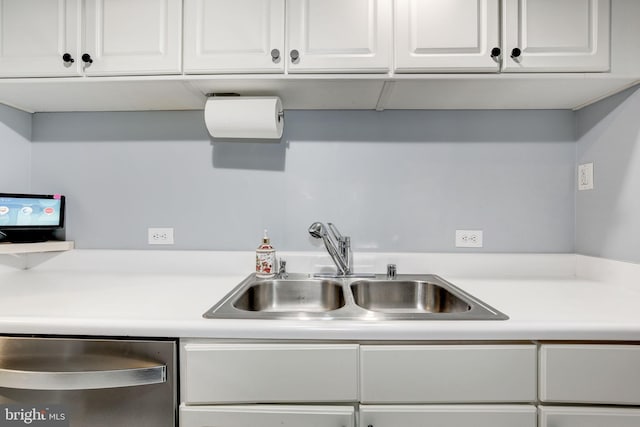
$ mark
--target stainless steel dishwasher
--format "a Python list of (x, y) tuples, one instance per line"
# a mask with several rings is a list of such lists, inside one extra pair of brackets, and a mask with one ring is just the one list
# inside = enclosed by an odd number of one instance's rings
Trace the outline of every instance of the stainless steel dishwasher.
[(176, 387), (176, 342), (171, 340), (97, 339), (13, 337), (0, 337), (0, 426), (11, 425), (90, 427), (175, 427), (177, 394)]

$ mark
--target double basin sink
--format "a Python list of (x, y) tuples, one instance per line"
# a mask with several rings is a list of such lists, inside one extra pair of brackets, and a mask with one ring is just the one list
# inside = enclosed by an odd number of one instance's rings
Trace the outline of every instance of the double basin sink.
[(372, 277), (318, 278), (302, 274), (291, 274), (285, 279), (257, 279), (253, 273), (204, 314), (204, 318), (223, 319), (267, 319), (370, 320), (506, 320), (507, 316), (436, 275), (399, 275), (392, 280), (383, 275)]

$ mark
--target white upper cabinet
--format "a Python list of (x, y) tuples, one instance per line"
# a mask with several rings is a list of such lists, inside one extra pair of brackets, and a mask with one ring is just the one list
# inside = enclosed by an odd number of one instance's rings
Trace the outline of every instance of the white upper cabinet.
[(0, 0), (0, 77), (79, 76), (79, 61), (77, 57), (79, 0)]
[(286, 57), (288, 72), (295, 73), (329, 72), (346, 73), (388, 72), (390, 64), (392, 37), (391, 27), (392, 21), (392, 0), (287, 0), (287, 37), (288, 49)]
[(400, 72), (498, 72), (500, 68), (499, 11), (499, 0), (395, 0), (395, 71)]
[(184, 73), (284, 73), (284, 34), (285, 0), (184, 0)]
[(139, 0), (133, 1), (111, 0), (85, 0), (84, 21), (84, 41), (80, 59), (83, 63), (84, 72), (88, 75), (104, 75), (167, 74), (181, 72), (182, 8), (182, 0)]
[(609, 70), (610, 18), (610, 0), (504, 0), (503, 19), (504, 24), (503, 39), (504, 56), (503, 71), (514, 72), (601, 72)]
[(395, 21), (395, 71), (400, 73), (407, 72), (562, 72), (600, 72), (609, 70), (610, 16), (610, 0), (502, 0), (502, 12), (498, 0), (396, 0)]
[(138, 0), (129, 2), (117, 0), (0, 0), (0, 77), (49, 77), (83, 75), (132, 75), (173, 74), (181, 72), (182, 0)]
[(600, 72), (609, 70), (611, 0), (205, 0), (0, 0), (0, 77), (91, 76), (181, 74), (320, 73), (386, 73), (391, 70), (400, 73), (533, 72)]
[(202, 108), (208, 93), (234, 92), (246, 95), (279, 95), (288, 109), (488, 109), (525, 108), (578, 109), (636, 84), (640, 75), (640, 27), (637, 22), (640, 0), (182, 0), (0, 0), (0, 102), (26, 111), (165, 110)]
[(392, 37), (391, 29), (392, 0), (285, 0), (185, 0), (184, 47), (184, 72), (192, 74), (253, 73), (354, 73), (387, 72), (390, 68)]

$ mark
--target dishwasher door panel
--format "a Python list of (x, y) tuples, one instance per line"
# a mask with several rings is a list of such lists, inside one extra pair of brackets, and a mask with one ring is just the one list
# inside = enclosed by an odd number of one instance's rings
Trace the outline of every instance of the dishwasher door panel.
[[(49, 407), (57, 409), (48, 412), (62, 412), (64, 420), (60, 425), (72, 427), (175, 427), (177, 398), (176, 387), (176, 342), (171, 340), (132, 340), (57, 338), (5, 337), (0, 339), (0, 405), (4, 406), (0, 414), (0, 422), (11, 415), (5, 411), (14, 412), (34, 410), (38, 412)], [(38, 426), (35, 420), (31, 425)]]

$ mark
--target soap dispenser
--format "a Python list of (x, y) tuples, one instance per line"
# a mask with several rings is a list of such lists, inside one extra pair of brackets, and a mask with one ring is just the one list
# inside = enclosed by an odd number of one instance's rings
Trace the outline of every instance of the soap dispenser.
[(269, 237), (266, 229), (265, 228), (263, 238), (261, 243), (256, 250), (256, 277), (261, 278), (271, 278), (275, 277), (276, 267), (276, 250), (271, 246)]

